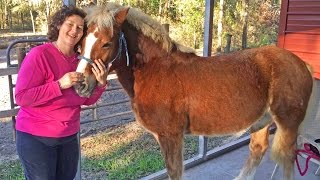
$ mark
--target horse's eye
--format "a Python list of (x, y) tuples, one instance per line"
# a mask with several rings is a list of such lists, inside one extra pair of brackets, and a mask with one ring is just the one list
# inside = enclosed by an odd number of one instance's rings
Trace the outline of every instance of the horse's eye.
[(112, 43), (113, 42), (108, 42), (104, 44), (103, 47), (103, 48), (107, 48), (111, 47)]

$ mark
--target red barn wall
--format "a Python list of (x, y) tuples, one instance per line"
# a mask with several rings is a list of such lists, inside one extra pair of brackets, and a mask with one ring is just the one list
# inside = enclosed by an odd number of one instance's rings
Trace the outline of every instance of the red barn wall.
[(318, 79), (320, 79), (320, 0), (282, 0), (280, 19), (279, 31), (278, 38), (278, 42), (277, 46), (283, 48), (287, 49), (294, 53), (312, 66), (314, 71), (314, 76)]

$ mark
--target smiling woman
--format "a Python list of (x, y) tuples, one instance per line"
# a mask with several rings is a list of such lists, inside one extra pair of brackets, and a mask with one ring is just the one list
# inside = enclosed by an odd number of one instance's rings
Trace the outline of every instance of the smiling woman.
[(84, 81), (82, 73), (76, 72), (78, 61), (78, 55), (76, 51), (86, 28), (84, 18), (86, 14), (82, 10), (72, 6), (64, 6), (54, 14), (50, 20), (48, 35), (49, 42), (31, 49), (23, 61), (19, 71), (15, 91), (15, 96), (16, 102), (20, 107), (16, 122), (17, 138), (16, 143), (17, 151), (27, 179), (63, 179), (70, 180), (74, 178), (77, 168), (79, 153), (79, 146), (77, 138), (77, 134), (80, 129), (80, 111), (82, 105), (90, 105), (96, 102), (105, 90), (106, 86), (106, 77), (108, 73), (108, 69), (98, 60), (91, 66), (98, 84), (90, 97), (79, 97), (72, 87)]

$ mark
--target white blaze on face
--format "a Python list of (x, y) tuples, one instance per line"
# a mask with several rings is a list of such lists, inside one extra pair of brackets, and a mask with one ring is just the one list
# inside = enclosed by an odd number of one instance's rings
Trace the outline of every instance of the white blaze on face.
[[(84, 52), (84, 55), (83, 56), (87, 58), (90, 58), (91, 51), (93, 46), (97, 39), (94, 35), (94, 33), (98, 30), (96, 29), (93, 33), (89, 33), (87, 36), (86, 41)], [(77, 67), (76, 72), (84, 73), (82, 72), (84, 72), (86, 67), (88, 63), (89, 62), (84, 59), (80, 59), (80, 61)]]

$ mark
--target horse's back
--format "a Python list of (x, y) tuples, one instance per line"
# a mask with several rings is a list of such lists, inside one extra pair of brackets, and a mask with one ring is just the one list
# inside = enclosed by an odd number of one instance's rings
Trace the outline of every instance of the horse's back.
[[(136, 74), (135, 91), (136, 95), (134, 100), (141, 108), (135, 110), (147, 113), (155, 119), (158, 117), (164, 117), (160, 114), (168, 114), (168, 117), (184, 117), (188, 119), (190, 125), (189, 129), (191, 133), (208, 135), (214, 133), (218, 134), (231, 133), (247, 128), (255, 122), (272, 106), (274, 112), (280, 114), (289, 109), (292, 110), (299, 108), (299, 102), (303, 101), (307, 102), (310, 94), (307, 92), (312, 89), (312, 78), (308, 69), (303, 61), (289, 51), (272, 46), (261, 47), (263, 48), (248, 49), (243, 51), (220, 56), (207, 58), (191, 56), (188, 60), (179, 59), (179, 63), (174, 63), (175, 59), (170, 59), (171, 65), (161, 65), (161, 60), (156, 62), (148, 68)], [(171, 119), (166, 119), (160, 118), (157, 122), (170, 123)]]
[(244, 129), (256, 121), (267, 111), (271, 108), (275, 114), (284, 114), (289, 115), (284, 111), (293, 111), (299, 109), (303, 112), (306, 106), (300, 107), (300, 102), (308, 102), (312, 87), (312, 77), (306, 65), (302, 60), (292, 53), (286, 50), (272, 46), (268, 46), (259, 48), (249, 49), (226, 55), (208, 58), (208, 62), (201, 62), (190, 69), (198, 68), (195, 74), (186, 76), (180, 79), (185, 79), (185, 87), (184, 91), (188, 97), (187, 98), (188, 109), (191, 123), (191, 132), (199, 133), (207, 130), (206, 134), (210, 134), (210, 131), (218, 133), (230, 133)]

